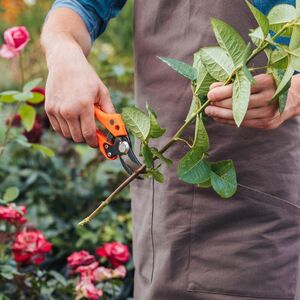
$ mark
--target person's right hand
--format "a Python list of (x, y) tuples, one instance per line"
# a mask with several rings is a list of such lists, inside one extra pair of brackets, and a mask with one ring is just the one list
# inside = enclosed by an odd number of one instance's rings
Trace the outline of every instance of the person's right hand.
[(48, 66), (49, 72), (46, 87), (46, 96), (45, 109), (54, 130), (66, 138), (72, 138), (74, 142), (84, 142), (93, 147), (97, 146), (96, 128), (94, 116), (94, 103), (97, 103), (104, 112), (111, 113), (115, 113), (107, 87), (103, 83), (89, 64), (81, 49), (75, 45), (69, 45), (64, 47), (59, 47), (59, 51), (52, 53), (48, 60)]

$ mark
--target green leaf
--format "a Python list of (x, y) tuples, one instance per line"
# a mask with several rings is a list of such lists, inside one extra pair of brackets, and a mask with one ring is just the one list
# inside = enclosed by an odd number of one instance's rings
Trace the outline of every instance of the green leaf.
[(274, 6), (269, 13), (267, 17), (268, 17), (269, 22), (271, 25), (276, 24), (281, 24), (289, 22), (295, 19), (296, 17), (296, 10), (294, 6), (286, 4), (280, 4), (275, 6)]
[(286, 70), (283, 76), (281, 81), (278, 85), (275, 93), (272, 99), (276, 99), (284, 90), (287, 84), (288, 84), (292, 77), (294, 73), (294, 69), (291, 63), (292, 62), (289, 62)]
[(153, 163), (154, 159), (153, 154), (149, 146), (148, 145), (148, 144), (143, 143), (142, 146), (142, 150), (141, 148), (142, 155), (144, 159), (144, 163), (146, 164), (147, 168), (151, 168), (153, 167)]
[(230, 77), (234, 70), (234, 66), (232, 61), (228, 55), (227, 55), (226, 51), (219, 47), (205, 47), (207, 48), (202, 48), (200, 51), (202, 61), (209, 74), (214, 78), (219, 81), (225, 81)]
[(54, 151), (49, 148), (49, 147), (39, 144), (31, 144), (31, 147), (36, 150), (37, 150), (44, 155), (48, 157), (53, 157), (55, 155)]
[(164, 57), (158, 57), (159, 59), (165, 63), (170, 67), (181, 75), (187, 78), (192, 81), (195, 81), (197, 78), (197, 70), (185, 62), (170, 58)]
[(197, 71), (197, 75), (196, 86), (194, 92), (196, 95), (201, 96), (206, 96), (209, 90), (210, 86), (215, 80), (208, 72), (206, 68), (202, 62), (201, 57), (200, 51), (198, 51), (198, 52), (194, 54), (194, 61), (193, 66)]
[(150, 169), (149, 171), (148, 169), (148, 174), (154, 178), (157, 182), (162, 183), (164, 182), (164, 177), (163, 175), (159, 170), (155, 169)]
[[(277, 97), (278, 97), (279, 110), (281, 114), (282, 114), (285, 108), (288, 95), (288, 91), (290, 87), (291, 83), (291, 79), (282, 90)], [(277, 86), (280, 84), (285, 73), (285, 70), (282, 69), (270, 68), (271, 74), (272, 74)]]
[(223, 161), (216, 163), (212, 163), (211, 166), (211, 184), (214, 190), (223, 198), (229, 198), (233, 196), (236, 192), (237, 190), (237, 181), (235, 169), (232, 160), (225, 160), (227, 161)]
[(270, 65), (275, 68), (284, 69), (286, 69), (288, 62), (288, 55), (284, 50), (280, 49), (279, 50), (275, 50), (271, 52), (270, 61)]
[(50, 273), (48, 274), (51, 274), (62, 286), (66, 287), (68, 285), (67, 281), (64, 276), (57, 272), (53, 270), (52, 270), (48, 272)]
[(243, 56), (243, 61), (242, 70), (247, 78), (250, 82), (251, 84), (255, 84), (256, 82), (250, 71), (247, 66), (247, 61), (250, 55), (251, 45), (249, 42), (247, 46), (245, 49)]
[(0, 94), (0, 101), (3, 103), (7, 103), (7, 104), (16, 102), (15, 95), (16, 95), (20, 92), (16, 91), (6, 91), (1, 93)]
[(45, 97), (40, 93), (33, 93), (32, 92), (33, 96), (32, 98), (28, 100), (28, 103), (33, 104), (38, 104), (44, 101)]
[(209, 180), (203, 183), (199, 183), (197, 186), (201, 188), (210, 188), (211, 186), (211, 179), (209, 179)]
[(202, 151), (202, 149), (196, 148), (198, 149), (193, 149), (191, 150), (180, 160), (178, 168), (178, 174), (179, 178), (185, 182), (192, 184), (197, 184), (205, 182), (210, 179), (210, 168), (206, 161), (204, 159), (204, 155)]
[(123, 108), (122, 113), (122, 117), (128, 129), (139, 139), (145, 142), (149, 135), (150, 131), (150, 118), (143, 112), (137, 108), (133, 107), (129, 107), (127, 108)]
[(245, 42), (241, 36), (233, 27), (226, 23), (221, 20), (213, 18), (211, 22), (212, 23), (212, 27), (215, 34), (217, 40), (221, 48), (223, 48), (231, 58), (233, 62), (236, 67), (242, 62), (242, 56), (244, 51), (246, 47), (246, 43)]
[(25, 102), (33, 98), (33, 93), (29, 92), (22, 92), (24, 93), (19, 93), (14, 96), (14, 99), (21, 102)]
[(192, 147), (193, 149), (197, 149), (197, 148), (201, 149), (202, 153), (207, 153), (209, 149), (209, 138), (205, 127), (202, 119), (198, 114), (196, 118), (195, 130), (193, 146)]
[(192, 114), (193, 114), (200, 109), (201, 105), (201, 102), (199, 97), (195, 95), (193, 95), (193, 97), (190, 107), (189, 111), (185, 120), (186, 120), (186, 121), (190, 119)]
[(249, 34), (250, 37), (253, 43), (258, 47), (264, 39), (264, 34), (261, 28), (259, 27), (254, 30), (252, 30)]
[(26, 83), (23, 88), (23, 92), (29, 92), (36, 87), (42, 82), (42, 78), (38, 78), (36, 79), (35, 79)]
[(36, 116), (36, 112), (34, 108), (32, 106), (25, 104), (21, 106), (18, 112), (20, 116), (22, 123), (26, 130), (26, 131), (30, 131), (33, 127), (35, 120)]
[(150, 149), (154, 156), (155, 156), (163, 162), (167, 164), (167, 165), (171, 165), (172, 164), (172, 160), (171, 160), (167, 158), (161, 153), (160, 153), (158, 149), (154, 147), (151, 147)]
[(234, 80), (233, 87), (233, 114), (235, 122), (238, 126), (240, 126), (244, 118), (247, 111), (250, 97), (251, 89), (251, 84), (250, 82), (242, 70), (240, 70), (236, 75), (235, 82)]
[(157, 118), (153, 110), (147, 105), (147, 109), (150, 121), (150, 128), (149, 137), (154, 138), (158, 138), (162, 136), (165, 132), (166, 130), (160, 127), (159, 122), (158, 124)]
[(267, 17), (259, 10), (254, 6), (247, 0), (246, 1), (246, 2), (256, 20), (258, 24), (262, 30), (264, 37), (265, 37), (268, 35), (269, 31), (269, 22)]
[(18, 198), (18, 197), (20, 193), (19, 189), (17, 187), (13, 186), (8, 188), (7, 188), (4, 193), (3, 197), (2, 197), (5, 202), (9, 202), (13, 201)]
[(292, 51), (300, 47), (300, 26), (294, 26), (293, 29), (290, 42), (289, 47), (290, 51)]

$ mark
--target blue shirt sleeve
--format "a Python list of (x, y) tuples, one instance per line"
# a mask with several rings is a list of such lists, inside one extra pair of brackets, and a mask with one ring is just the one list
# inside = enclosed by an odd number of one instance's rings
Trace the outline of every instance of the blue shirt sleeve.
[(116, 16), (125, 4), (127, 0), (56, 0), (53, 5), (51, 11), (57, 8), (63, 7), (71, 9), (77, 13), (81, 17), (85, 24), (90, 34), (92, 42), (100, 35), (100, 34), (104, 32), (110, 19)]

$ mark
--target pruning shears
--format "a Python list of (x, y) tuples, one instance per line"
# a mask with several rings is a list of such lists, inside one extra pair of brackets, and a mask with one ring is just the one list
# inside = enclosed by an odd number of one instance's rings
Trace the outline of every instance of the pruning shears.
[(102, 132), (99, 128), (96, 132), (97, 136), (99, 149), (106, 159), (111, 160), (116, 160), (118, 157), (127, 173), (131, 175), (136, 170), (142, 165), (136, 156), (133, 151), (131, 142), (125, 125), (120, 114), (110, 114), (103, 112), (96, 104), (94, 107), (95, 117), (99, 122), (107, 131), (107, 133)]

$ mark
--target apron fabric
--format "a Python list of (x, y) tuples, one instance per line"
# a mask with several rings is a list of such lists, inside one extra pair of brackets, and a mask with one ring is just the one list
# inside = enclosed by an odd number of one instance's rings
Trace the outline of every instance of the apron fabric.
[[(176, 168), (179, 160), (188, 150), (184, 144), (176, 144), (165, 154), (175, 162), (171, 167), (162, 166), (165, 179), (164, 185), (149, 180), (137, 180), (132, 185), (132, 208), (134, 228), (133, 239), (133, 257), (136, 270), (134, 300), (228, 300), (251, 299), (295, 299), (296, 292), (300, 241), (300, 123), (298, 117), (288, 121), (278, 129), (267, 131), (232, 127), (209, 121), (207, 125), (211, 143), (210, 160), (233, 159), (236, 167), (239, 185), (237, 194), (233, 198), (226, 200), (219, 198), (211, 189), (198, 189), (177, 179)], [(191, 63), (193, 54), (201, 47), (216, 45), (210, 25), (210, 17), (217, 17), (233, 25), (246, 38), (249, 29), (257, 26), (243, 0), (135, 0), (135, 56), (136, 104), (143, 110), (147, 101), (157, 113), (159, 122), (168, 130), (165, 137), (154, 142), (154, 146), (161, 147), (176, 131), (182, 124), (189, 108), (192, 97), (190, 83), (161, 62), (156, 56), (172, 57)], [(262, 57), (256, 60), (256, 65), (263, 65), (264, 61)], [(186, 134), (193, 137), (193, 127)]]

